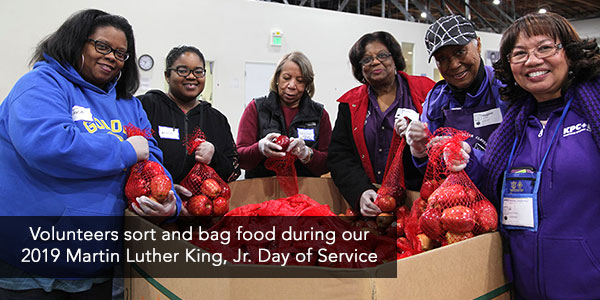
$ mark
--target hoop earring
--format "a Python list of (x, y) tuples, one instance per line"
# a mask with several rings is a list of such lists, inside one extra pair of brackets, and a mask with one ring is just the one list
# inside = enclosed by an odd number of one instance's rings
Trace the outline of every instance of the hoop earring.
[(83, 54), (81, 54), (81, 59), (82, 57), (81, 63), (80, 70), (83, 69), (84, 61), (85, 63), (85, 58)]
[(122, 74), (122, 73), (123, 72), (119, 71), (118, 75), (115, 81), (116, 82), (118, 82)]

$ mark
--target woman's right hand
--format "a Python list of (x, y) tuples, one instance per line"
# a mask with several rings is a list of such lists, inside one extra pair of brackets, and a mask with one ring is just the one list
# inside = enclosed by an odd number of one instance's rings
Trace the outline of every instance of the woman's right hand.
[(258, 147), (261, 154), (268, 158), (275, 157), (283, 157), (287, 154), (283, 151), (282, 147), (271, 141), (280, 135), (279, 133), (269, 133), (263, 138), (258, 142)]
[(129, 137), (126, 141), (130, 143), (133, 147), (136, 153), (138, 162), (141, 161), (145, 160), (149, 158), (149, 151), (148, 140), (145, 138), (141, 136), (131, 136), (133, 137)]
[(369, 189), (365, 191), (361, 194), (359, 206), (360, 204), (360, 211), (363, 216), (376, 216), (381, 212), (380, 208), (376, 205), (375, 206), (374, 202), (377, 196), (377, 194), (373, 189)]

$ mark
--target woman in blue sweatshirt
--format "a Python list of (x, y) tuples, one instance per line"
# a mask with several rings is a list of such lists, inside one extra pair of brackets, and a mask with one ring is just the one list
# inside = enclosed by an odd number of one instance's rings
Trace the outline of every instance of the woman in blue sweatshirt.
[[(104, 231), (120, 231), (123, 213), (126, 206), (123, 190), (129, 166), (145, 159), (161, 162), (162, 155), (154, 140), (141, 137), (127, 137), (124, 128), (130, 123), (142, 129), (151, 128), (139, 101), (131, 95), (138, 89), (138, 73), (135, 63), (135, 46), (132, 28), (125, 18), (91, 9), (75, 13), (55, 32), (39, 44), (33, 57), (34, 67), (18, 81), (0, 107), (0, 207), (0, 216), (37, 216), (15, 218), (16, 226), (0, 229), (0, 238), (6, 246), (0, 252), (0, 268), (3, 273), (0, 280), (0, 299), (45, 299), (68, 293), (87, 298), (109, 298), (111, 291), (110, 280), (96, 278), (110, 274), (114, 262), (78, 263), (66, 262), (64, 252), (57, 262), (24, 263), (21, 251), (24, 247), (48, 247), (38, 242), (32, 244), (33, 233), (23, 228), (34, 222), (45, 230), (63, 232), (94, 227)], [(135, 210), (141, 215), (170, 217), (178, 215), (180, 202), (171, 190), (165, 203), (160, 204), (145, 197), (137, 198), (141, 206)], [(118, 240), (111, 236), (94, 245), (107, 252), (118, 252)], [(77, 241), (61, 242), (62, 251), (89, 246)], [(54, 278), (81, 278), (77, 280), (52, 279)], [(83, 220), (72, 216), (87, 216)]]

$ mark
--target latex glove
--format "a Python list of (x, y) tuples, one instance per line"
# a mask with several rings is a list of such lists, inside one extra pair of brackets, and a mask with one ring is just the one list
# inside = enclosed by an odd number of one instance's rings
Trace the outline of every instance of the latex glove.
[(186, 197), (188, 197), (188, 198), (193, 196), (192, 192), (190, 191), (186, 188), (178, 184), (174, 184), (174, 188), (177, 193)]
[(141, 196), (136, 199), (139, 205), (139, 207), (136, 205), (132, 205), (133, 210), (140, 216), (160, 216), (169, 217), (174, 215), (177, 209), (175, 193), (173, 191), (169, 191), (169, 193), (167, 197), (163, 203), (156, 202), (145, 196)]
[(272, 142), (272, 140), (280, 135), (279, 133), (269, 133), (263, 138), (258, 142), (258, 147), (261, 154), (268, 158), (275, 157), (283, 157), (286, 155), (283, 151), (282, 147)]
[(452, 137), (448, 136), (434, 136), (427, 144), (427, 148), (428, 150), (432, 148), (438, 147), (443, 144), (449, 139)]
[(133, 136), (126, 139), (126, 141), (130, 143), (133, 147), (136, 153), (137, 158), (137, 162), (145, 160), (149, 158), (149, 151), (148, 140), (145, 138), (141, 136)]
[(214, 154), (215, 150), (215, 148), (213, 144), (207, 141), (204, 141), (196, 148), (195, 153), (195, 160), (198, 162), (206, 164), (210, 164)]
[(306, 145), (303, 139), (299, 138), (290, 138), (290, 144), (288, 147), (287, 151), (296, 156), (303, 164), (307, 164), (310, 160), (312, 157), (313, 152), (311, 148), (307, 146)]
[(397, 119), (394, 124), (394, 129), (396, 133), (400, 136), (404, 136), (407, 128), (408, 128), (408, 121), (406, 118), (402, 117), (402, 118)]
[(443, 154), (445, 163), (449, 170), (453, 172), (459, 172), (463, 170), (467, 165), (469, 161), (470, 157), (471, 149), (470, 145), (465, 142), (461, 142), (462, 149), (460, 151), (460, 158), (452, 158), (448, 147), (445, 148)]
[(377, 194), (373, 189), (369, 189), (365, 191), (361, 194), (359, 206), (360, 204), (360, 211), (363, 216), (375, 216), (382, 212), (381, 211), (380, 208), (373, 203), (377, 196)]
[(426, 128), (427, 130), (427, 124), (416, 120), (411, 122), (407, 127), (405, 135), (406, 135), (406, 141), (410, 148), (411, 153), (414, 157), (419, 158), (423, 158), (427, 156), (427, 142), (428, 138)]

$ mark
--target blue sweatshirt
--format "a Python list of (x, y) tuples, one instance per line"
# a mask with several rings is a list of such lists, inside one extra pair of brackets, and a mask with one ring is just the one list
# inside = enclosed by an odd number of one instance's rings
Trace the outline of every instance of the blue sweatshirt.
[[(126, 140), (125, 126), (130, 123), (140, 128), (151, 128), (140, 102), (136, 98), (128, 99), (117, 98), (114, 81), (104, 90), (84, 80), (72, 66), (63, 66), (49, 56), (45, 56), (46, 61), (36, 63), (33, 70), (24, 75), (15, 85), (7, 97), (0, 105), (0, 196), (0, 216), (51, 216), (55, 218), (43, 218), (47, 225), (56, 225), (57, 230), (76, 230), (79, 224), (72, 224), (68, 227), (60, 228), (65, 225), (56, 218), (62, 216), (122, 216), (127, 203), (123, 193), (128, 170), (137, 160), (134, 148)], [(154, 139), (149, 139), (150, 160), (162, 162), (162, 154)], [(1, 228), (0, 232), (1, 240), (6, 241), (16, 237), (17, 233)], [(0, 258), (10, 263), (16, 258), (10, 255), (20, 254), (0, 250)], [(181, 206), (181, 200), (177, 197), (177, 215)], [(76, 270), (85, 275), (86, 270)]]

